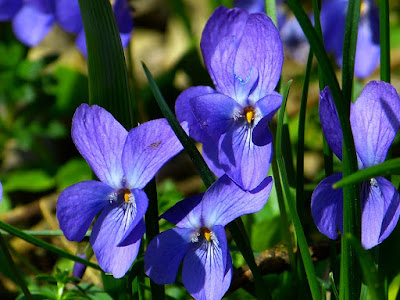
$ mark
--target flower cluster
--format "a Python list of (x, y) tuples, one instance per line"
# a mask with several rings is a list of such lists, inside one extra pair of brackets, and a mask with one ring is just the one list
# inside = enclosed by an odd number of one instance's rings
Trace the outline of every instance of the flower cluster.
[[(204, 27), (201, 44), (204, 62), (216, 89), (206, 86), (192, 87), (182, 92), (175, 103), (176, 116), (191, 137), (203, 144), (203, 154), (208, 165), (219, 179), (204, 193), (180, 201), (160, 216), (177, 226), (159, 234), (149, 243), (144, 256), (145, 272), (157, 284), (174, 283), (182, 261), (182, 281), (189, 293), (196, 299), (221, 299), (229, 287), (232, 277), (232, 263), (224, 227), (235, 218), (261, 210), (267, 201), (272, 188), (272, 178), (267, 176), (272, 156), (272, 135), (267, 125), (281, 104), (282, 96), (274, 90), (280, 78), (283, 61), (282, 43), (278, 30), (269, 17), (262, 13), (250, 13), (243, 9), (218, 7)], [(100, 181), (84, 181), (69, 187), (60, 194), (57, 205), (57, 215), (61, 228), (68, 240), (81, 241), (95, 218), (90, 241), (99, 264), (103, 270), (118, 278), (126, 274), (137, 255), (145, 228), (143, 218), (148, 206), (148, 199), (143, 189), (165, 162), (183, 149), (165, 119), (152, 120), (128, 131), (109, 113), (100, 107), (83, 104), (77, 109), (72, 122), (72, 138), (78, 150), (88, 163)], [(350, 120), (360, 169), (383, 162), (400, 126), (400, 100), (395, 89), (388, 83), (370, 81), (352, 106)], [(395, 187), (383, 177), (376, 177), (362, 183), (362, 244), (367, 249), (379, 244), (391, 233), (400, 215), (400, 197)], [(336, 239), (343, 226), (343, 192), (330, 187), (342, 177), (339, 172), (323, 180), (314, 191), (311, 204), (312, 214), (318, 229), (330, 238)], [(342, 136), (338, 116), (330, 91), (327, 87), (320, 95), (320, 118), (324, 134), (334, 153), (342, 159)], [(81, 25), (67, 29), (74, 33)], [(68, 5), (66, 1), (59, 0), (60, 5)], [(114, 5), (115, 9), (122, 1), (117, 0)], [(325, 6), (334, 0), (325, 2)]]
[[(87, 56), (85, 36), (80, 12), (78, 0), (0, 0), (0, 21), (12, 21), (13, 30), (17, 38), (23, 43), (29, 46), (34, 46), (40, 43), (54, 25), (56, 23), (67, 32), (77, 34), (76, 45), (85, 57)], [(128, 44), (133, 26), (133, 22), (128, 5), (127, 0), (115, 0), (113, 7), (122, 43), (124, 47)]]

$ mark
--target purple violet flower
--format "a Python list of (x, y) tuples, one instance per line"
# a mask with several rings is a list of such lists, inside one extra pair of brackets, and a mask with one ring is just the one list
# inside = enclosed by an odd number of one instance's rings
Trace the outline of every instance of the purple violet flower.
[(282, 45), (278, 30), (268, 16), (263, 13), (250, 14), (242, 9), (228, 9), (222, 6), (217, 8), (208, 21), (202, 34), (201, 47), (205, 64), (214, 83), (216, 90), (206, 86), (191, 87), (180, 94), (176, 102), (175, 108), (177, 117), (180, 122), (188, 121), (189, 129), (189, 135), (203, 144), (203, 154), (212, 171), (219, 177), (225, 173), (232, 179), (246, 190), (253, 190), (266, 177), (272, 156), (272, 136), (268, 127), (268, 122), (281, 105), (282, 96), (274, 91), (280, 77), (283, 61)]
[[(375, 70), (379, 63), (380, 57), (380, 45), (379, 22), (379, 12), (372, 0), (361, 0), (361, 8), (355, 59), (355, 67), (354, 71), (356, 76), (360, 78), (364, 78), (370, 75)], [(325, 46), (327, 51), (333, 52), (337, 63), (341, 68), (342, 64), (343, 46), (346, 14), (347, 12), (348, 0), (327, 0), (322, 3), (321, 13), (320, 17)]]
[[(85, 57), (87, 57), (87, 51), (84, 30), (78, 0), (0, 0), (0, 21), (12, 21), (13, 30), (17, 38), (23, 43), (29, 46), (34, 46), (40, 43), (47, 34), (56, 22), (67, 32), (77, 34), (76, 45)], [(113, 7), (123, 47), (126, 47), (130, 39), (133, 28), (133, 22), (127, 0), (115, 0)]]
[(191, 295), (196, 299), (221, 299), (230, 286), (232, 275), (232, 263), (230, 254), (228, 249), (224, 226), (241, 215), (257, 212), (265, 205), (272, 187), (272, 178), (267, 176), (255, 190), (249, 191), (244, 191), (224, 174), (205, 193), (191, 197), (179, 202), (160, 217), (178, 226), (163, 232), (155, 237), (148, 246), (144, 257), (146, 274), (157, 284), (168, 284), (174, 282), (180, 264), (183, 259), (182, 276), (183, 284)]
[(12, 21), (12, 28), (17, 38), (23, 43), (29, 46), (34, 46), (40, 43), (42, 39), (46, 36), (52, 27), (55, 20), (53, 12), (54, 10), (54, 0), (0, 0), (0, 21)]
[[(79, 6), (78, 0), (57, 0), (55, 4), (55, 13), (57, 20), (62, 28), (66, 31), (77, 35), (76, 41), (76, 45), (83, 55), (87, 58), (87, 52), (85, 35)], [(127, 46), (131, 37), (131, 32), (133, 29), (133, 21), (127, 0), (116, 0), (113, 5), (113, 8), (120, 35), (123, 48)]]
[(94, 224), (90, 241), (100, 267), (107, 273), (112, 273), (115, 278), (120, 278), (127, 272), (137, 255), (142, 237), (145, 231), (143, 217), (148, 207), (148, 199), (143, 189), (165, 162), (182, 150), (183, 148), (165, 119), (154, 120), (142, 124), (128, 132), (122, 125), (117, 122), (111, 114), (102, 108), (95, 105), (91, 107), (83, 103), (76, 111), (72, 123), (72, 138), (78, 150), (88, 163), (100, 181), (86, 181), (75, 184), (67, 188), (60, 194), (57, 204), (57, 217), (61, 228), (67, 238), (73, 241), (79, 241), (83, 239), (85, 234), (96, 215), (101, 213)]
[[(363, 169), (384, 162), (388, 151), (400, 127), (400, 98), (392, 85), (384, 82), (372, 81), (366, 85), (355, 103), (351, 103), (350, 121), (353, 134), (359, 169)], [(382, 177), (377, 177), (361, 183), (362, 225), (361, 230), (363, 247), (367, 249), (374, 247), (388, 237), (396, 225), (399, 217), (400, 209), (400, 197), (396, 189), (391, 182)], [(342, 178), (342, 173), (337, 173), (324, 179), (316, 188), (312, 196), (311, 205), (312, 215), (319, 230), (329, 238), (334, 239), (338, 237), (337, 228), (343, 233), (343, 189), (332, 189), (333, 184)], [(329, 145), (338, 158), (342, 160), (342, 133), (338, 117), (330, 91), (328, 87), (320, 93), (320, 101), (319, 114), (324, 135)]]

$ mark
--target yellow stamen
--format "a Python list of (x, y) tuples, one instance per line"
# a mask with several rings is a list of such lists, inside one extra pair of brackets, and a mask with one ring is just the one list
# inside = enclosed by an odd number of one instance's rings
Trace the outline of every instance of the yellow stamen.
[(124, 199), (125, 203), (128, 203), (130, 199), (131, 191), (129, 189), (125, 189), (124, 192)]
[(244, 110), (244, 113), (246, 117), (247, 122), (250, 124), (254, 119), (255, 114), (254, 109), (251, 105), (250, 107), (246, 107)]
[(203, 228), (203, 233), (206, 240), (209, 241), (211, 240), (211, 231), (207, 228)]
[(367, 12), (368, 8), (368, 3), (367, 5), (366, 1), (361, 1), (360, 11), (360, 15), (364, 16)]

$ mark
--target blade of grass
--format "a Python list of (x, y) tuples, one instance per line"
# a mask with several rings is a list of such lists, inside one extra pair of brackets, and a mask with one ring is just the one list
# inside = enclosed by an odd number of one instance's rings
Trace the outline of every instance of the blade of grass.
[(131, 106), (127, 72), (124, 55), (118, 29), (112, 8), (110, 4), (109, 0), (79, 0), (80, 7), (86, 39), (88, 62), (89, 84), (89, 103), (99, 105), (108, 110), (123, 125), (128, 129), (133, 126), (131, 111)]
[(276, 157), (281, 178), (284, 193), (292, 218), (292, 220), (304, 266), (309, 284), (312, 296), (314, 300), (321, 300), (321, 294), (314, 267), (308, 248), (308, 245), (296, 207), (291, 195), (286, 172), (282, 155), (282, 130), (287, 98), (291, 83), (291, 81), (289, 81), (285, 88), (285, 92), (283, 96), (283, 102), (278, 115), (277, 133), (276, 140), (276, 145), (275, 149), (276, 153)]
[(278, 27), (277, 18), (276, 1), (273, 1), (265, 0), (265, 3), (266, 13), (271, 19), (272, 20), (276, 27)]
[(28, 288), (24, 279), (21, 274), (19, 269), (14, 262), (8, 249), (7, 244), (2, 235), (0, 233), (0, 248), (8, 263), (10, 267), (10, 269), (14, 274), (17, 283), (21, 289), (26, 299), (34, 299), (31, 294)]
[[(145, 215), (146, 231), (146, 240), (148, 245), (153, 238), (159, 233), (159, 225), (158, 221), (159, 217), (158, 208), (157, 192), (155, 178), (149, 182), (145, 188), (145, 191), (148, 196), (149, 202), (147, 210)], [(154, 282), (150, 279), (150, 285), (152, 293), (152, 298), (161, 300), (165, 299), (165, 290), (164, 285), (159, 285)]]
[(368, 180), (374, 177), (381, 176), (396, 175), (400, 175), (400, 158), (395, 158), (374, 166), (366, 168), (343, 178), (339, 181), (333, 185), (333, 188), (341, 188), (347, 185), (354, 184), (358, 183), (362, 181)]
[(391, 80), (390, 71), (390, 38), (389, 15), (389, 0), (379, 0), (379, 9), (380, 31), (380, 77), (381, 81), (389, 82), (389, 84)]
[[(199, 174), (207, 188), (210, 187), (215, 180), (214, 176), (210, 170), (194, 144), (180, 125), (175, 116), (170, 109), (150, 72), (144, 63), (142, 61), (142, 65), (151, 89), (159, 107), (165, 117), (168, 121), (171, 127), (182, 144), (187, 153), (193, 162)], [(249, 239), (244, 227), (243, 223), (240, 217), (228, 224), (228, 228), (231, 233), (234, 240), (253, 274), (255, 280), (256, 292), (259, 299), (271, 299), (271, 295), (266, 291), (263, 279), (261, 273), (256, 264), (254, 258), (254, 254), (251, 248)]]
[(98, 270), (102, 270), (99, 266), (93, 263), (74, 255), (67, 252), (41, 240), (34, 237), (28, 234), (27, 234), (15, 227), (0, 221), (0, 229), (1, 229), (32, 244), (54, 253), (60, 256), (74, 261), (90, 267)]

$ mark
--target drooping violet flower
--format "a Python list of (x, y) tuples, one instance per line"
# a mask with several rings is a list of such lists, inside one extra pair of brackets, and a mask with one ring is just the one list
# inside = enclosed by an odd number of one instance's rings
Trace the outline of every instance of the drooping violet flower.
[[(66, 31), (77, 35), (76, 41), (76, 45), (83, 55), (87, 58), (87, 49), (84, 30), (79, 5), (78, 0), (57, 0), (55, 4), (55, 15), (60, 26)], [(127, 0), (116, 0), (113, 5), (113, 8), (120, 35), (123, 48), (127, 46), (129, 42), (133, 28), (133, 20), (131, 16), (131, 12)]]
[(54, 0), (0, 0), (0, 21), (12, 21), (12, 28), (17, 38), (23, 43), (29, 46), (34, 46), (40, 43), (42, 39), (46, 36), (52, 27), (55, 21), (54, 14)]
[[(79, 262), (75, 262), (73, 266), (72, 275), (73, 276), (77, 278), (82, 279), (83, 276), (86, 270), (87, 266), (80, 263)], [(85, 253), (81, 254), (77, 254), (77, 256), (83, 259), (87, 259), (87, 257)]]
[[(379, 12), (372, 0), (361, 0), (361, 9), (356, 48), (354, 72), (356, 77), (363, 78), (369, 76), (375, 70), (379, 63), (380, 57)], [(340, 67), (342, 66), (343, 46), (345, 27), (345, 22), (348, 4), (348, 0), (325, 0), (322, 4), (320, 19), (325, 46), (327, 51), (333, 52), (336, 62)]]
[(82, 104), (75, 113), (72, 123), (72, 138), (78, 150), (88, 163), (100, 181), (86, 181), (75, 184), (67, 188), (60, 194), (57, 204), (57, 217), (61, 228), (68, 240), (77, 241), (82, 240), (95, 216), (100, 213), (94, 224), (90, 241), (100, 267), (107, 273), (112, 273), (115, 278), (120, 278), (127, 272), (137, 255), (142, 237), (145, 231), (143, 217), (148, 207), (148, 199), (143, 189), (165, 162), (183, 149), (181, 145), (165, 119), (152, 120), (128, 131), (116, 121), (112, 115), (102, 108), (95, 105), (91, 107), (86, 104)]
[[(392, 85), (384, 82), (372, 81), (366, 85), (355, 103), (351, 103), (350, 121), (358, 160), (358, 168), (363, 169), (384, 162), (388, 151), (395, 136), (400, 127), (400, 99)], [(399, 217), (400, 209), (400, 197), (396, 189), (391, 182), (382, 177), (377, 177), (361, 183), (361, 196), (362, 216), (361, 223), (362, 246), (367, 249), (374, 247), (388, 237), (396, 225)], [(342, 178), (342, 173), (336, 173), (323, 180), (317, 187), (312, 195), (311, 208), (314, 220), (319, 230), (331, 239), (337, 239), (337, 228), (343, 233), (343, 189), (332, 189), (332, 185)], [(319, 114), (324, 135), (329, 145), (338, 158), (342, 160), (342, 134), (337, 112), (329, 88), (325, 88), (320, 94), (320, 103)]]
[(228, 9), (222, 6), (217, 8), (208, 21), (202, 34), (201, 47), (205, 64), (214, 83), (216, 90), (206, 86), (193, 87), (186, 90), (178, 97), (175, 107), (177, 117), (180, 122), (187, 121), (189, 128), (189, 135), (203, 144), (203, 154), (209, 166), (216, 175), (220, 176), (226, 173), (232, 179), (246, 190), (252, 190), (266, 177), (272, 155), (272, 136), (268, 128), (268, 123), (281, 104), (282, 96), (274, 91), (280, 77), (283, 61), (282, 45), (278, 31), (269, 17), (262, 13), (249, 14), (243, 9)]
[(196, 299), (221, 299), (230, 286), (232, 275), (232, 263), (230, 254), (228, 249), (224, 226), (239, 216), (259, 211), (265, 205), (272, 187), (272, 177), (266, 177), (255, 190), (245, 192), (226, 175), (222, 175), (204, 194), (197, 195), (179, 202), (161, 216), (178, 227), (163, 232), (155, 237), (148, 246), (144, 257), (146, 274), (157, 284), (168, 284), (174, 282), (180, 264), (183, 259), (182, 276), (183, 284), (191, 295)]

